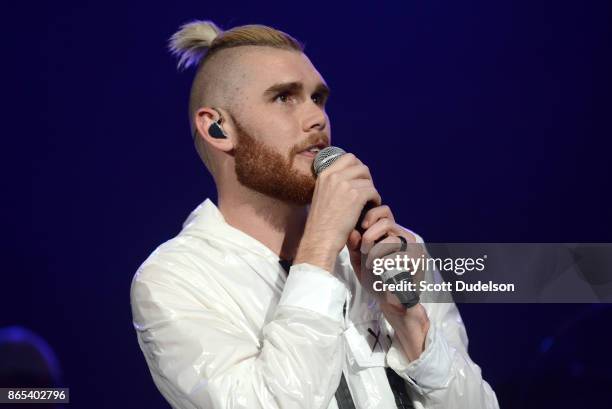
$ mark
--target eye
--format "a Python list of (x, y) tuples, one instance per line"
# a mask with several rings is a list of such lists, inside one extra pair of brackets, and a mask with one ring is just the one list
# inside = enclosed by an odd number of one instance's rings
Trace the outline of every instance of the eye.
[(292, 97), (292, 94), (289, 92), (285, 91), (280, 93), (275, 97), (275, 101), (279, 101), (283, 103), (285, 103), (289, 101), (290, 97)]
[(324, 105), (326, 101), (326, 99), (323, 95), (319, 93), (314, 93), (311, 98), (315, 104), (320, 105)]

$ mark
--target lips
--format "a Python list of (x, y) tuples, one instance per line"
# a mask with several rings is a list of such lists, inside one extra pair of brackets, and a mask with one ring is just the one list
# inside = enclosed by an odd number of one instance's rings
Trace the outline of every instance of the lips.
[(302, 151), (299, 152), (299, 154), (307, 154), (314, 157), (321, 150), (326, 147), (327, 147), (327, 145), (323, 143), (319, 143), (311, 145)]
[(299, 155), (304, 156), (309, 158), (313, 158), (317, 155), (316, 154), (315, 152), (307, 151), (303, 151), (299, 153)]

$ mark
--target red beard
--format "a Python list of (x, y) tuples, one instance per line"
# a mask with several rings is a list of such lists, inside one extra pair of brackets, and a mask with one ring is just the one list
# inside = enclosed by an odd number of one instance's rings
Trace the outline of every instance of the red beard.
[(311, 175), (305, 175), (294, 169), (293, 164), (296, 155), (311, 145), (322, 142), (328, 145), (328, 138), (322, 134), (312, 134), (304, 144), (292, 148), (287, 159), (282, 155), (254, 138), (233, 118), (237, 134), (237, 144), (235, 150), (235, 169), (238, 181), (244, 186), (268, 196), (285, 202), (300, 205), (306, 205), (311, 203), (316, 179), (313, 169)]

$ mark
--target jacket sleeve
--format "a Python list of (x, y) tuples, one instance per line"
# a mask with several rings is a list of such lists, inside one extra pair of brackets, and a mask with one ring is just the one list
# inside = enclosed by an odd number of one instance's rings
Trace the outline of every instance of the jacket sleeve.
[(160, 268), (155, 266), (141, 267), (132, 283), (131, 294), (132, 313), (139, 343), (157, 387), (173, 408), (327, 408), (340, 379), (344, 349), (341, 337), (344, 327), (342, 312), (347, 290), (342, 282), (324, 270), (308, 264), (300, 264), (292, 267), (273, 317), (263, 328), (259, 336), (248, 330), (246, 324), (230, 318), (221, 308), (205, 307), (195, 299), (189, 288), (176, 280), (162, 279), (169, 274), (152, 273), (145, 270)]
[(433, 303), (428, 305), (424, 303), (430, 322), (430, 328), (426, 338), (426, 348), (417, 360), (409, 362), (394, 341), (387, 355), (387, 361), (390, 367), (406, 380), (411, 390), (415, 408), (440, 409), (444, 408), (469, 409), (494, 409), (499, 407), (495, 393), (489, 385), (482, 377), (480, 367), (472, 361), (467, 351), (468, 341), (465, 328), (455, 303)]
[[(430, 326), (425, 343), (425, 349), (418, 359), (409, 363), (395, 339), (387, 355), (387, 363), (393, 369), (407, 382), (415, 408), (440, 409), (445, 408), (468, 409), (499, 409), (495, 393), (490, 386), (482, 377), (480, 367), (472, 361), (468, 353), (468, 339), (466, 329), (455, 302), (441, 302), (441, 300), (430, 300), (433, 302), (422, 302), (430, 321)], [(428, 281), (440, 283), (443, 279), (438, 271), (434, 270)]]

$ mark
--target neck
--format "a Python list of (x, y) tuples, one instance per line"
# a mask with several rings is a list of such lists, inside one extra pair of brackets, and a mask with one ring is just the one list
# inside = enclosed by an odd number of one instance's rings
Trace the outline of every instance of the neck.
[(232, 192), (218, 190), (218, 206), (227, 223), (261, 242), (281, 258), (288, 260), (293, 259), (303, 233), (308, 211), (307, 206), (289, 204), (242, 187)]

